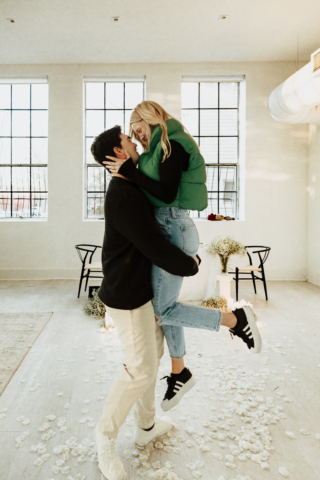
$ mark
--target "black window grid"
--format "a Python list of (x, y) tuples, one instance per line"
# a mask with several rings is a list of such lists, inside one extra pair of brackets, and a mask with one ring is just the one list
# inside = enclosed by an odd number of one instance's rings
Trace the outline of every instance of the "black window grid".
[[(221, 195), (230, 194), (235, 194), (235, 218), (238, 218), (238, 190), (239, 178), (238, 180), (239, 172), (239, 112), (240, 90), (240, 85), (237, 81), (238, 87), (237, 97), (238, 101), (237, 107), (220, 107), (220, 86), (222, 82), (211, 82), (218, 84), (218, 107), (200, 107), (201, 82), (198, 82), (198, 107), (182, 108), (182, 110), (189, 111), (198, 111), (198, 135), (194, 135), (194, 139), (199, 139), (198, 145), (201, 151), (201, 138), (218, 138), (218, 145), (217, 149), (218, 161), (217, 163), (206, 163), (206, 168), (216, 168), (218, 173), (218, 179), (217, 183), (218, 187), (216, 190), (209, 190), (207, 187), (208, 193), (208, 207), (203, 211), (193, 212), (193, 217), (206, 218), (209, 213), (221, 214)], [(238, 138), (237, 147), (237, 163), (220, 163), (220, 138)], [(220, 116), (219, 114), (220, 110), (237, 110), (237, 135), (220, 135)], [(206, 110), (210, 111), (214, 110), (218, 111), (218, 135), (201, 135), (201, 123), (200, 118), (201, 112)], [(235, 169), (235, 190), (220, 190), (220, 167), (230, 167)], [(210, 202), (212, 196), (217, 198), (217, 211), (213, 212), (209, 211), (211, 207)]]
[[(101, 216), (89, 217), (89, 196), (93, 201), (95, 197), (99, 199), (106, 194), (107, 187), (112, 177), (108, 172), (108, 171), (101, 166), (96, 162), (92, 163), (86, 163), (86, 182), (88, 186), (88, 168), (93, 167), (97, 167), (103, 169), (104, 182), (103, 180), (104, 190), (91, 190), (87, 189), (86, 210), (86, 218), (92, 218), (96, 220), (103, 220), (104, 218), (103, 211)], [(123, 111), (123, 125), (125, 125), (125, 112), (128, 112), (132, 110), (132, 108), (126, 108), (126, 98), (125, 93), (126, 83), (130, 82), (120, 82), (118, 83), (123, 83), (123, 102), (124, 108), (117, 108), (89, 109), (85, 108), (85, 124), (86, 126), (87, 111)], [(106, 90), (108, 82), (104, 82), (104, 107), (106, 104)], [(141, 80), (141, 83), (143, 83), (143, 100), (145, 97), (145, 82)], [(88, 138), (93, 140), (95, 137), (85, 135), (86, 142)], [(104, 115), (104, 131), (106, 128), (106, 115)]]
[[(48, 194), (48, 190), (40, 191), (32, 190), (32, 167), (40, 167), (47, 168), (47, 163), (42, 164), (31, 163), (32, 153), (32, 138), (42, 138), (47, 139), (47, 136), (32, 136), (32, 111), (49, 111), (46, 109), (32, 108), (32, 84), (30, 84), (30, 108), (21, 109), (12, 107), (12, 89), (13, 85), (10, 86), (10, 96), (11, 104), (9, 109), (0, 109), (2, 111), (11, 111), (10, 122), (10, 126), (11, 136), (0, 136), (0, 138), (10, 138), (10, 147), (11, 163), (2, 163), (0, 158), (0, 167), (10, 167), (10, 190), (0, 190), (0, 202), (5, 200), (7, 195), (10, 195), (10, 218), (14, 218), (13, 214), (14, 198), (16, 195), (23, 196), (22, 200), (29, 199), (29, 214), (28, 218), (35, 218), (32, 214), (32, 201), (39, 200), (36, 196), (43, 195), (43, 196)], [(30, 111), (30, 136), (12, 136), (12, 111)], [(17, 163), (12, 164), (12, 150), (13, 152), (12, 144), (13, 139), (18, 139), (23, 138), (30, 139), (30, 152), (29, 150), (30, 163), (17, 164)], [(13, 190), (12, 168), (30, 168), (30, 176), (29, 181), (30, 189), (26, 190)], [(46, 214), (42, 218), (47, 218), (47, 203), (45, 209)], [(47, 202), (47, 197), (44, 201)]]

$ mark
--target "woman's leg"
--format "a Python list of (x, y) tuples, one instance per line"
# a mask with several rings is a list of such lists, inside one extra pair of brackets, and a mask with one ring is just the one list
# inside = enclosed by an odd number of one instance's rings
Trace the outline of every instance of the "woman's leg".
[(223, 313), (218, 310), (210, 309), (210, 308), (176, 302), (175, 305), (171, 305), (169, 309), (164, 310), (161, 314), (157, 314), (160, 326), (167, 325), (195, 328), (218, 331), (221, 325), (228, 327), (232, 336), (237, 336), (242, 339), (252, 353), (260, 353), (262, 342), (253, 311), (249, 306), (237, 309), (232, 313)]
[[(190, 218), (187, 211), (179, 208), (175, 208), (155, 209), (155, 215), (162, 231), (169, 240), (190, 256), (194, 257), (198, 251), (199, 243), (199, 236), (195, 224)], [(154, 293), (154, 303), (155, 313), (177, 302), (184, 278), (172, 275), (156, 266), (153, 266), (152, 273), (152, 281)], [(172, 373), (177, 374), (181, 372), (184, 368), (184, 362), (183, 358), (186, 352), (183, 328), (178, 326), (168, 325), (162, 325), (172, 362)]]
[[(168, 285), (173, 303), (177, 301), (178, 299), (183, 279), (182, 277), (174, 276), (154, 265), (152, 268), (152, 282), (154, 294), (154, 298), (153, 302), (156, 316), (160, 309), (161, 304), (159, 300), (165, 292), (163, 288), (164, 284)], [(178, 369), (183, 363), (183, 367), (180, 371), (184, 368), (184, 363), (183, 358), (186, 352), (183, 328), (178, 326), (166, 325), (161, 325), (164, 333), (172, 362), (172, 373), (180, 373), (179, 371), (175, 371), (178, 363)]]

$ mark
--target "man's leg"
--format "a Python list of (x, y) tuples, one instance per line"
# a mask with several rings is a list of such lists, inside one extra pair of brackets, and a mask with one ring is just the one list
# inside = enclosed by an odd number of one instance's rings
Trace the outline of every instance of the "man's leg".
[[(135, 420), (137, 427), (135, 438), (135, 442), (140, 446), (144, 446), (158, 437), (167, 433), (172, 428), (172, 424), (155, 419), (155, 396), (156, 376), (149, 387), (137, 401), (135, 404), (134, 412)], [(164, 340), (162, 328), (155, 322), (154, 322), (156, 334), (157, 350), (157, 368), (159, 367), (161, 358), (162, 358), (164, 351)]]
[(156, 350), (157, 348), (155, 331), (154, 310), (151, 301), (141, 307), (130, 311), (112, 309), (108, 308), (108, 314), (114, 320), (122, 346), (124, 354), (124, 364), (113, 385), (104, 406), (102, 415), (95, 431), (95, 437), (98, 454), (99, 467), (104, 476), (110, 480), (124, 480), (126, 475), (117, 450), (117, 437), (118, 431), (136, 400), (144, 394), (156, 377), (158, 362)]
[(156, 377), (158, 365), (156, 336), (155, 331), (154, 310), (151, 301), (145, 305), (137, 309), (129, 311), (108, 308), (108, 313), (115, 323), (122, 346), (124, 354), (124, 363), (120, 372), (114, 382), (112, 388), (104, 405), (103, 412), (98, 425), (98, 428), (101, 433), (109, 437), (115, 437), (133, 405), (149, 388), (154, 382)]
[[(157, 377), (155, 376), (153, 381), (143, 395), (139, 398), (135, 404), (134, 409), (135, 422), (138, 428), (143, 429), (147, 429), (151, 428), (154, 424), (155, 418), (155, 389)], [(157, 350), (157, 369), (159, 368), (160, 362), (164, 352), (164, 337), (162, 329), (155, 321), (155, 331)]]

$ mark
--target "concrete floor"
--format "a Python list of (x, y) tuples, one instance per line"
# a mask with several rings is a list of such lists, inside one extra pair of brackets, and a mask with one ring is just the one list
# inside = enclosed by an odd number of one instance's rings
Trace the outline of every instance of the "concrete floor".
[[(261, 355), (249, 355), (240, 339), (231, 340), (228, 330), (224, 329), (217, 333), (191, 329), (185, 330), (188, 349), (186, 363), (199, 380), (196, 386), (177, 407), (166, 414), (181, 428), (174, 434), (188, 440), (192, 439), (186, 431), (187, 426), (194, 428), (200, 438), (205, 438), (210, 451), (203, 452), (196, 440), (193, 447), (188, 448), (186, 442), (179, 443), (180, 454), (155, 449), (148, 460), (151, 464), (159, 460), (162, 466), (168, 460), (174, 464), (173, 471), (183, 480), (195, 478), (188, 465), (198, 460), (205, 464), (197, 468), (204, 480), (217, 480), (221, 474), (225, 480), (235, 479), (237, 475), (249, 475), (252, 480), (281, 479), (278, 467), (285, 467), (289, 472), (291, 480), (320, 480), (319, 441), (315, 435), (320, 433), (320, 360), (319, 335), (320, 287), (304, 282), (269, 282), (269, 301), (265, 302), (261, 284), (258, 295), (254, 295), (251, 284), (241, 283), (240, 297), (252, 303), (259, 320), (264, 346)], [(85, 297), (77, 299), (77, 281), (0, 281), (0, 313), (55, 312), (0, 398), (0, 476), (0, 480), (44, 480), (74, 478), (80, 473), (90, 480), (101, 479), (97, 464), (88, 459), (82, 463), (72, 456), (63, 466), (70, 465), (70, 472), (65, 476), (52, 472), (52, 468), (61, 456), (54, 455), (53, 448), (75, 435), (79, 444), (85, 438), (92, 442), (94, 428), (78, 422), (83, 417), (82, 410), (87, 407), (94, 424), (99, 418), (103, 403), (121, 362), (122, 352), (116, 333), (101, 333), (97, 322), (81, 313)], [(224, 459), (219, 461), (211, 454), (220, 453), (225, 457), (230, 451), (220, 447), (217, 439), (209, 441), (207, 433), (211, 415), (223, 415), (224, 408), (239, 395), (236, 386), (228, 390), (227, 372), (231, 372), (232, 382), (237, 382), (233, 367), (242, 367), (244, 379), (261, 389), (251, 394), (273, 399), (274, 405), (283, 407), (283, 417), (277, 423), (268, 425), (274, 448), (268, 460), (269, 470), (264, 470), (251, 459), (244, 462), (235, 459), (236, 469), (226, 468)], [(126, 459), (123, 452), (133, 450), (134, 428), (131, 415), (119, 434), (119, 449), (130, 480), (142, 478), (131, 465), (134, 456)], [(33, 465), (39, 455), (30, 451), (31, 445), (39, 444), (44, 433), (37, 431), (51, 413), (57, 417), (50, 425), (56, 435), (44, 442), (51, 457), (41, 466)], [(235, 424), (230, 431), (236, 435), (245, 424), (235, 413), (232, 418)], [(169, 370), (170, 360), (166, 351), (159, 374), (159, 379)], [(15, 439), (26, 431), (30, 433), (21, 448), (16, 448)], [(164, 382), (157, 381), (157, 402), (161, 401), (165, 388)], [(59, 417), (65, 417), (67, 430), (64, 434), (57, 425)], [(16, 419), (22, 416), (30, 420), (30, 425), (23, 425)], [(295, 433), (297, 439), (291, 440), (285, 435), (286, 430)], [(300, 429), (306, 429), (310, 435), (301, 434)], [(72, 408), (64, 408), (68, 402)], [(7, 408), (6, 417), (1, 414)]]

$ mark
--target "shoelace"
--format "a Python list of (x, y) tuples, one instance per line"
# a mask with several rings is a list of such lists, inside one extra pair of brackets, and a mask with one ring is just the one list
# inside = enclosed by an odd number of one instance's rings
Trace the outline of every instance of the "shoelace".
[(108, 451), (108, 455), (109, 459), (113, 459), (116, 455), (116, 442), (114, 441), (113, 440), (110, 446), (110, 449)]
[(117, 443), (115, 439), (109, 439), (111, 440), (107, 442), (102, 446), (101, 451), (102, 454), (107, 454), (107, 455), (109, 459), (113, 459), (116, 455), (116, 443)]
[(171, 395), (171, 393), (173, 394), (175, 382), (172, 378), (171, 376), (165, 376), (160, 379), (161, 380), (166, 379), (168, 387), (164, 398), (165, 399), (169, 398), (169, 392)]
[(243, 340), (244, 340), (250, 350), (252, 347), (252, 345), (250, 345), (249, 346), (248, 341), (252, 340), (252, 337), (250, 340), (249, 336), (249, 333), (251, 333), (251, 329), (250, 329), (246, 332), (244, 331), (237, 333), (236, 334), (234, 330), (229, 329), (230, 335), (233, 340), (234, 336), (237, 336)]

